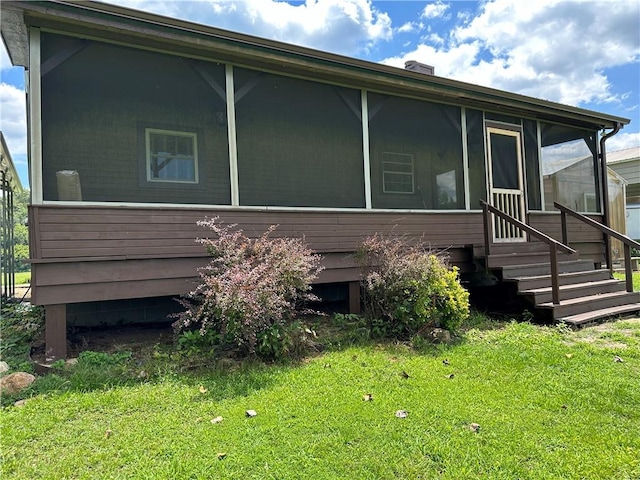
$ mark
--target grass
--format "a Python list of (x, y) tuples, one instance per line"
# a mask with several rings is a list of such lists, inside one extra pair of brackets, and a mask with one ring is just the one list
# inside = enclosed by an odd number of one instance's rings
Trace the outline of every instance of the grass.
[[(500, 324), (483, 319), (450, 346), (356, 343), (345, 336), (331, 341), (331, 350), (298, 363), (269, 365), (249, 362), (222, 362), (205, 371), (178, 373), (163, 351), (154, 348), (146, 359), (121, 354), (87, 354), (72, 371), (40, 377), (26, 406), (5, 408), (1, 410), (2, 479), (122, 478), (221, 479), (584, 479), (640, 479), (640, 387), (640, 321), (610, 323), (608, 328), (578, 332), (519, 323)], [(407, 410), (408, 418), (396, 418), (397, 410)], [(249, 419), (244, 413), (255, 409), (257, 416)], [(373, 401), (362, 401), (365, 394), (373, 394)], [(469, 427), (474, 422), (481, 426), (475, 432)], [(222, 423), (210, 422), (221, 415)]]
[[(18, 285), (26, 284), (30, 283), (31, 276), (31, 272), (30, 271), (28, 272), (16, 272), (15, 275), (15, 284)], [(0, 277), (0, 282), (4, 282), (4, 278), (1, 274)]]
[[(636, 291), (640, 291), (640, 272), (632, 272), (632, 280), (633, 290)], [(627, 276), (623, 273), (616, 273), (618, 272), (614, 273), (614, 277), (620, 280), (624, 280)]]

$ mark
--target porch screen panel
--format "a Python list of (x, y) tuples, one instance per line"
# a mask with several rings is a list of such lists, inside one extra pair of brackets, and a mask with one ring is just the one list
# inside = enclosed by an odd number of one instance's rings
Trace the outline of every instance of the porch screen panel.
[(416, 100), (368, 93), (372, 207), (383, 209), (465, 209), (462, 144), (461, 108)]
[(94, 41), (87, 41), (50, 33), (42, 33), (42, 61), (75, 53), (62, 62), (52, 62), (55, 66), (42, 76), (43, 192), (45, 200), (65, 200), (224, 205), (230, 204), (229, 158), (227, 133), (224, 65), (188, 59)]
[(469, 177), (470, 205), (471, 209), (480, 209), (479, 200), (487, 200), (487, 184), (485, 154), (485, 146), (483, 120), (483, 112), (466, 108), (467, 146)]
[(593, 132), (561, 125), (541, 123), (541, 165), (543, 176), (545, 199), (545, 210), (554, 210), (553, 204), (554, 200), (581, 213), (600, 213), (600, 189), (596, 166), (597, 154), (597, 132)]
[(540, 176), (538, 152), (537, 129), (537, 122), (529, 120), (523, 120), (524, 141), (525, 155), (525, 165), (527, 193), (528, 210), (542, 210), (540, 183)]
[(237, 138), (239, 195), (240, 205), (308, 207), (337, 207), (356, 208), (365, 206), (360, 92), (356, 90), (234, 67)]

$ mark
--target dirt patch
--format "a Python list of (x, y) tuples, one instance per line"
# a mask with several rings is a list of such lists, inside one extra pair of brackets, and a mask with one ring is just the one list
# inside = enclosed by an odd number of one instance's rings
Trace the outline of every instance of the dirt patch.
[(571, 345), (578, 343), (587, 343), (598, 347), (612, 349), (619, 349), (623, 350), (632, 345), (640, 345), (640, 318), (629, 318), (627, 319), (622, 319), (612, 322), (608, 322), (585, 328), (575, 332), (567, 343)]
[(157, 344), (171, 344), (174, 340), (174, 332), (169, 322), (159, 324), (131, 325), (124, 326), (78, 330), (69, 334), (69, 356), (76, 356), (79, 352), (87, 350), (106, 352), (122, 351), (126, 350), (136, 352)]

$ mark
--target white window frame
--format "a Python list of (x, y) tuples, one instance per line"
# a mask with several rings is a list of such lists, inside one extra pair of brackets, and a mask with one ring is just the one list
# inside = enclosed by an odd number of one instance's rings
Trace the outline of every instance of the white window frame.
[[(382, 173), (383, 193), (396, 194), (402, 194), (411, 195), (415, 193), (414, 166), (414, 158), (412, 154), (407, 154), (392, 152), (382, 152)], [(394, 190), (387, 188), (386, 179), (386, 174), (401, 175), (410, 177), (411, 181), (411, 191), (406, 191)], [(391, 169), (386, 168), (395, 164), (405, 166), (409, 164), (391, 160), (384, 160), (387, 155), (398, 157), (406, 157), (410, 159), (411, 172), (389, 170)]]
[[(199, 181), (197, 139), (197, 134), (193, 132), (166, 130), (163, 129), (145, 128), (146, 174), (147, 182), (161, 183), (199, 184)], [(153, 178), (151, 175), (151, 161), (153, 155), (151, 151), (151, 143), (150, 138), (152, 134), (170, 135), (171, 136), (191, 138), (193, 145), (193, 156), (194, 180), (167, 179)], [(180, 159), (185, 159), (185, 156), (180, 155), (176, 155), (171, 158)]]

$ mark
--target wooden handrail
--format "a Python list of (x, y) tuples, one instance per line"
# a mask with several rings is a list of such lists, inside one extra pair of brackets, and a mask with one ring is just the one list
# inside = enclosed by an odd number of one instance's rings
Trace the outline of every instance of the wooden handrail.
[[(554, 202), (554, 207), (561, 212), (562, 231), (563, 243), (568, 243), (568, 233), (566, 215), (570, 215), (588, 225), (598, 230), (603, 234), (621, 241), (624, 245), (625, 281), (627, 291), (632, 293), (633, 287), (631, 265), (631, 247), (640, 249), (640, 244), (631, 238), (616, 231), (600, 223), (561, 204)], [(608, 263), (608, 267), (613, 277), (613, 263), (608, 251), (606, 256)]]
[(557, 251), (560, 250), (567, 253), (576, 253), (576, 250), (560, 242), (532, 227), (505, 213), (483, 200), (479, 200), (483, 210), (484, 229), (485, 239), (485, 254), (490, 256), (492, 236), (492, 223), (489, 217), (489, 212), (494, 214), (539, 239), (549, 246), (550, 263), (551, 267), (552, 295), (552, 300), (555, 305), (559, 304), (559, 293), (558, 270)]

